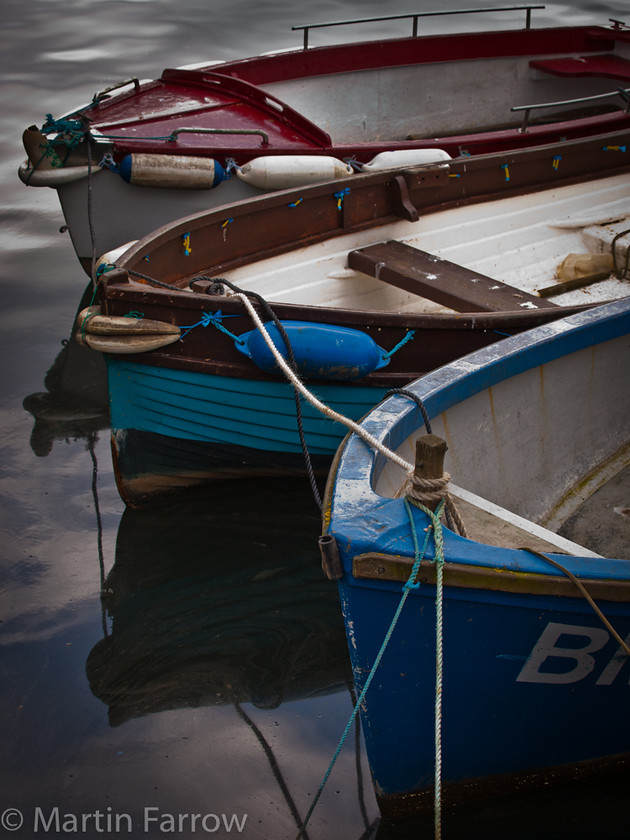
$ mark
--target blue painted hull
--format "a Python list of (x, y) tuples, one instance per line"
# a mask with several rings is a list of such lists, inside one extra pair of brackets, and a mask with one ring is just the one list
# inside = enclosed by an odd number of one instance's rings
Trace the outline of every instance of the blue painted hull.
[[(491, 788), (504, 785), (498, 777), (523, 777), (544, 770), (630, 751), (630, 729), (625, 718), (630, 664), (584, 600), (555, 599), (448, 588), (445, 592), (443, 653), (444, 669), (442, 736), (442, 777), (446, 788), (484, 781)], [(432, 790), (435, 764), (434, 723), (436, 646), (435, 637), (435, 586), (426, 585), (409, 597), (365, 700), (362, 717), (364, 734), (376, 791), (385, 812), (391, 800), (393, 809), (401, 809), (399, 798)], [(357, 690), (361, 692), (401, 597), (401, 586), (359, 582), (346, 574), (339, 587)], [(630, 609), (628, 604), (599, 604), (623, 638), (630, 634)], [(533, 664), (531, 657), (537, 646), (541, 652)]]
[[(628, 494), (628, 385), (630, 372), (630, 301), (614, 304), (525, 333), (437, 370), (407, 387), (423, 401), (432, 423), (443, 424), (465, 488), (489, 462), (485, 486), (494, 488), (495, 511), (514, 487), (507, 519), (485, 512), (478, 502), (468, 508), (479, 531), (477, 539), (463, 537), (444, 526), (443, 653), (441, 776), (445, 791), (458, 799), (582, 773), (630, 759), (630, 726), (626, 718), (630, 690), (630, 658), (620, 642), (630, 644), (630, 564), (627, 523), (620, 506)], [(343, 569), (339, 590), (358, 694), (363, 690), (392, 622), (415, 559), (414, 529), (421, 546), (431, 521), (427, 513), (392, 496), (405, 471), (392, 472), (386, 457), (352, 434), (341, 447), (328, 483), (323, 529), (337, 546)], [(432, 807), (435, 765), (436, 639), (436, 551), (431, 539), (418, 573), (419, 589), (410, 592), (360, 709), (375, 788), (383, 813), (404, 813)], [(526, 520), (510, 521), (518, 496), (526, 509), (548, 490), (522, 477), (555, 459), (553, 477), (564, 474), (556, 455), (561, 451), (571, 467), (586, 450), (591, 470), (618, 457), (604, 507), (596, 508), (598, 532), (607, 531), (605, 544), (584, 547)], [(363, 428), (387, 446), (407, 455), (424, 430), (418, 410), (409, 402), (397, 397), (386, 400), (362, 421)], [(557, 488), (560, 500), (578, 488), (585, 499), (588, 474), (577, 471)], [(503, 526), (516, 528), (516, 541), (503, 543), (497, 535)], [(574, 581), (578, 578), (604, 616), (597, 613)], [(553, 412), (558, 401), (565, 400), (566, 413)], [(545, 548), (534, 547), (534, 539), (545, 540)]]
[[(305, 469), (296, 416), (294, 389), (279, 377), (277, 381), (241, 379), (131, 362), (121, 357), (107, 356), (108, 380), (115, 467), (120, 493), (129, 504), (140, 503), (146, 498), (208, 481), (247, 474), (304, 474)], [(306, 444), (317, 470), (324, 473), (346, 432), (345, 426), (325, 417), (302, 399), (301, 406)], [(319, 398), (345, 416), (358, 420), (383, 397), (387, 389), (341, 382), (317, 384), (314, 390)]]

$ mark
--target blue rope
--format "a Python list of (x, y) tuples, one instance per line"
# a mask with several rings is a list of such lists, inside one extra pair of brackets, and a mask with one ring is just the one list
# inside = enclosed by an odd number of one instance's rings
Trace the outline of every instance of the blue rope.
[(404, 337), (394, 348), (387, 352), (382, 355), (383, 360), (391, 358), (395, 353), (414, 337), (416, 330), (408, 330)]
[[(402, 588), (402, 596), (367, 679), (354, 707), (334, 754), (296, 839), (300, 840), (303, 836), (309, 821), (326, 784), (349, 732), (381, 661), (396, 626), (405, 603), (411, 591), (419, 589), (420, 583), (415, 580), (426, 551), (434, 523), (426, 529), (426, 536), (421, 550), (412, 512), (406, 497), (405, 506), (410, 520), (414, 552), (414, 563), (408, 579)], [(437, 517), (438, 523), (445, 503), (442, 499), (435, 513), (428, 512), (431, 518)]]
[(41, 130), (43, 134), (55, 133), (62, 134), (68, 137), (71, 142), (77, 143), (87, 132), (83, 123), (79, 120), (75, 120), (68, 118), (56, 120), (52, 117), (52, 114), (46, 114), (46, 123), (42, 126)]
[(344, 189), (333, 194), (335, 199), (337, 199), (337, 208), (340, 212), (343, 202), (346, 196), (346, 195), (350, 193), (350, 187)]
[(202, 313), (201, 319), (193, 325), (179, 327), (182, 331), (179, 340), (182, 340), (189, 332), (198, 327), (205, 327), (212, 325), (235, 341), (235, 343), (241, 345), (245, 343), (243, 339), (229, 331), (222, 323), (222, 319), (226, 317), (240, 317), (236, 315), (224, 316), (220, 309), (217, 312), (211, 313), (206, 312)]
[(115, 269), (117, 267), (113, 264), (105, 263), (100, 263), (97, 267), (95, 274), (95, 278), (97, 282), (102, 275)]
[(120, 174), (120, 168), (115, 162), (112, 155), (108, 153), (103, 158), (99, 164), (100, 169), (107, 168), (111, 171), (117, 174)]

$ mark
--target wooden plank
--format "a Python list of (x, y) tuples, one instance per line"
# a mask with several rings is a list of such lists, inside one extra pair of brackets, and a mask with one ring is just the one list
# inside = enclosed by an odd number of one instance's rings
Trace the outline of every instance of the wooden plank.
[(348, 259), (349, 267), (409, 292), (416, 294), (458, 311), (469, 312), (516, 311), (520, 309), (545, 309), (554, 308), (556, 304), (508, 285), (437, 256), (394, 240), (392, 240), (349, 252)]

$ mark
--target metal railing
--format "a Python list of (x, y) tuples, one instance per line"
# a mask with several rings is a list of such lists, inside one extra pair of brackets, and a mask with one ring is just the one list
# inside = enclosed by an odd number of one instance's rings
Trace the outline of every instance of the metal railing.
[(183, 133), (188, 134), (208, 134), (231, 135), (257, 135), (261, 137), (261, 145), (265, 146), (269, 145), (269, 138), (266, 132), (260, 129), (234, 129), (214, 128), (196, 127), (193, 126), (189, 127), (180, 127), (175, 129), (166, 139), (170, 141), (177, 141), (178, 135)]
[(519, 106), (512, 106), (511, 112), (524, 112), (523, 121), (519, 130), (523, 132), (527, 131), (529, 122), (530, 112), (535, 109), (546, 109), (563, 106), (581, 105), (586, 103), (593, 102), (619, 96), (625, 103), (624, 109), (626, 113), (630, 112), (630, 88), (620, 89), (608, 93), (567, 100), (536, 104)]
[(451, 15), (459, 15), (478, 14), (511, 11), (526, 11), (526, 29), (531, 29), (531, 14), (532, 10), (546, 9), (544, 5), (528, 5), (526, 6), (516, 6), (459, 10), (410, 13), (377, 17), (330, 22), (296, 26), (292, 26), (292, 31), (304, 30), (304, 41), (303, 48), (308, 50), (308, 43), (309, 31), (313, 29), (387, 21), (409, 19), (413, 20), (412, 29), (412, 37), (418, 37), (418, 18)]

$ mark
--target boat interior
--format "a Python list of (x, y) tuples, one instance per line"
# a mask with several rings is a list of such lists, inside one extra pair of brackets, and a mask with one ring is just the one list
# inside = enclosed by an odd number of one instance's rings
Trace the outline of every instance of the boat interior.
[[(477, 205), (464, 206), (425, 215), (415, 223), (400, 222), (334, 239), (225, 272), (225, 276), (239, 286), (256, 291), (269, 301), (367, 311), (376, 310), (404, 313), (467, 312), (599, 303), (628, 295), (628, 256), (630, 248), (630, 197), (627, 192), (627, 175), (619, 175), (582, 185), (573, 185), (513, 198), (506, 198)], [(446, 297), (443, 290), (456, 288), (457, 292)]]
[[(508, 547), (530, 546), (539, 550), (630, 559), (630, 445), (628, 419), (630, 415), (630, 347), (627, 334), (603, 343), (587, 347), (506, 379), (452, 406), (431, 420), (432, 432), (443, 438), (448, 446), (444, 468), (451, 475), (453, 496), (472, 538)], [(374, 484), (377, 494), (394, 498), (405, 478), (400, 467), (388, 460)], [(409, 462), (414, 463), (416, 438), (422, 430), (406, 440), (396, 451)], [(531, 531), (530, 521), (541, 528)]]
[[(466, 154), (465, 136), (483, 131), (526, 130), (538, 123), (562, 123), (577, 117), (601, 117), (602, 113), (623, 116), (630, 108), (630, 33), (622, 26), (531, 29), (528, 12), (527, 28), (388, 39), (372, 40), (272, 53), (252, 58), (165, 70), (160, 79), (131, 93), (139, 115), (131, 120), (127, 96), (101, 99), (93, 112), (92, 136), (116, 135), (116, 147), (138, 149), (157, 135), (173, 139), (174, 114), (187, 121), (193, 134), (177, 136), (178, 152), (205, 154), (209, 141), (198, 132), (229, 128), (232, 137), (213, 136), (211, 143), (216, 153), (235, 148), (234, 133), (243, 145), (245, 129), (264, 128), (272, 147), (317, 150), (331, 141), (340, 157), (355, 152), (363, 163), (360, 144), (399, 143), (456, 136), (463, 141), (461, 149), (448, 146), (451, 154)], [(391, 22), (398, 17), (416, 20), (444, 12), (380, 17), (371, 21)], [(474, 9), (452, 13), (480, 18), (480, 13), (502, 10)], [(343, 26), (367, 21), (347, 21), (294, 29), (315, 29), (322, 26)], [(247, 148), (256, 150), (261, 138)], [(518, 12), (533, 7), (513, 7)]]
[(552, 123), (609, 112), (627, 112), (630, 87), (630, 60), (619, 58), (620, 66), (611, 67), (611, 75), (588, 74), (588, 62), (575, 59), (584, 72), (558, 74), (552, 62), (534, 61), (525, 56), (476, 60), (473, 64), (465, 60), (372, 69), (349, 73), (337, 73), (309, 79), (306, 85), (302, 79), (270, 83), (265, 89), (327, 132), (335, 145), (413, 140), (494, 130), (523, 128), (534, 123)]

